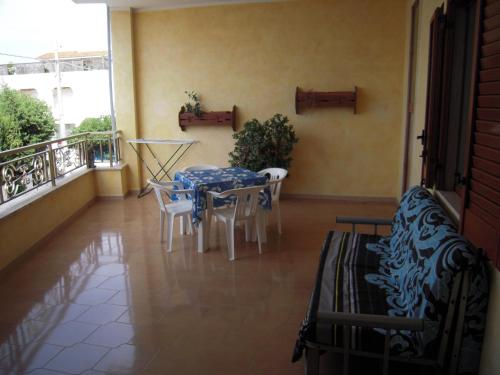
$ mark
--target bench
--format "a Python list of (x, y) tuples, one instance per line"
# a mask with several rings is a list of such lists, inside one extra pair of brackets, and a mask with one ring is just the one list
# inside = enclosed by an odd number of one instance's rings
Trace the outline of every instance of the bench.
[[(305, 350), (306, 360), (306, 374), (318, 374), (320, 354), (326, 351), (343, 354), (343, 374), (349, 374), (349, 356), (362, 356), (382, 359), (383, 374), (388, 374), (389, 361), (399, 361), (433, 367), (438, 373), (461, 374), (474, 374), (478, 372), (481, 346), (485, 326), (488, 297), (488, 275), (484, 256), (458, 234), (454, 224), (428, 191), (420, 187), (413, 187), (404, 194), (393, 220), (360, 218), (337, 218), (337, 222), (353, 224), (353, 232), (332, 231), (328, 234), (321, 253), (318, 273), (306, 316), (302, 324), (293, 354), (293, 362), (298, 361)], [(356, 233), (354, 227), (359, 224), (390, 225), (392, 229), (389, 236), (372, 235)]]

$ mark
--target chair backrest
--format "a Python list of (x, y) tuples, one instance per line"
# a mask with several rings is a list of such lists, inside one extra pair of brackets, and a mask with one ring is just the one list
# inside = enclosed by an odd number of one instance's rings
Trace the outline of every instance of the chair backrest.
[[(189, 195), (194, 192), (191, 190), (183, 189), (182, 183), (178, 181), (164, 182), (153, 179), (148, 179), (147, 182), (153, 189), (160, 207), (164, 211), (165, 205), (169, 203), (165, 198), (168, 197), (172, 201), (189, 199)], [(177, 198), (173, 198), (175, 194)]]
[(268, 179), (271, 192), (272, 200), (275, 201), (279, 200), (280, 193), (282, 181), (287, 176), (288, 170), (281, 168), (267, 168), (258, 172), (259, 175), (265, 175)]
[(161, 210), (164, 210), (165, 206), (168, 202), (165, 201), (165, 195), (162, 195), (162, 191), (168, 194), (166, 190), (166, 186), (164, 185), (159, 181), (152, 179), (148, 179), (147, 181), (148, 183), (153, 189), (159, 205)]
[(188, 167), (185, 168), (184, 171), (193, 171), (206, 170), (210, 170), (219, 169), (219, 167), (214, 165), (205, 164), (201, 164), (199, 165), (195, 165)]
[(229, 190), (223, 192), (216, 195), (217, 198), (226, 198), (232, 196), (235, 198), (230, 202), (230, 207), (235, 207), (234, 214), (234, 220), (240, 220), (245, 219), (249, 217), (255, 216), (257, 208), (259, 201), (259, 195), (263, 188), (265, 188), (265, 184), (260, 186), (255, 186)]

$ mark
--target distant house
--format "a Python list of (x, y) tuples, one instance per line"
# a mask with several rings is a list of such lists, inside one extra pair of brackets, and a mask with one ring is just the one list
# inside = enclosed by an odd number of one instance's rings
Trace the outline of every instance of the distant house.
[[(0, 85), (5, 85), (42, 100), (46, 102), (52, 110), (54, 116), (59, 125), (57, 137), (63, 137), (69, 134), (70, 130), (80, 124), (82, 120), (88, 117), (97, 117), (110, 114), (109, 87), (108, 73), (109, 65), (107, 51), (60, 51), (58, 61), (53, 52), (46, 53), (36, 58), (40, 61), (27, 63), (5, 64), (0, 65)], [(59, 61), (60, 79), (57, 75), (56, 65)], [(58, 82), (61, 89), (61, 100), (59, 100), (58, 89)]]

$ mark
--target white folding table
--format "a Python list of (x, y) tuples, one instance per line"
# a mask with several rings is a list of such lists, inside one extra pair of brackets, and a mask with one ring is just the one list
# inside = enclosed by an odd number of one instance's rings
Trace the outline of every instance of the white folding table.
[[(128, 139), (127, 141), (150, 174), (152, 178), (160, 181), (167, 177), (171, 180), (172, 179), (169, 173), (173, 167), (183, 156), (193, 144), (198, 143), (198, 141), (190, 139), (179, 139), (175, 140), (169, 139), (144, 139)], [(151, 147), (151, 145), (172, 145), (177, 146), (174, 152), (171, 154), (166, 162), (161, 161)], [(139, 151), (139, 144), (144, 144), (156, 162), (159, 169), (155, 171), (155, 167), (150, 167), (141, 155)], [(141, 189), (138, 195), (139, 198), (149, 193), (152, 189), (148, 189), (149, 183), (143, 188)]]

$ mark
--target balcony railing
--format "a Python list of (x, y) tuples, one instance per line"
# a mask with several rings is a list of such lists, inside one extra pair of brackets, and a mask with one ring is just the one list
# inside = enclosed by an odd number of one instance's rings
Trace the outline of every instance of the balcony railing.
[(63, 177), (76, 170), (82, 168), (92, 167), (94, 161), (98, 163), (109, 163), (110, 167), (121, 160), (120, 153), (120, 132), (108, 132), (89, 132), (35, 144), (0, 152), (0, 205), (11, 201), (23, 195), (50, 183), (55, 187)]

